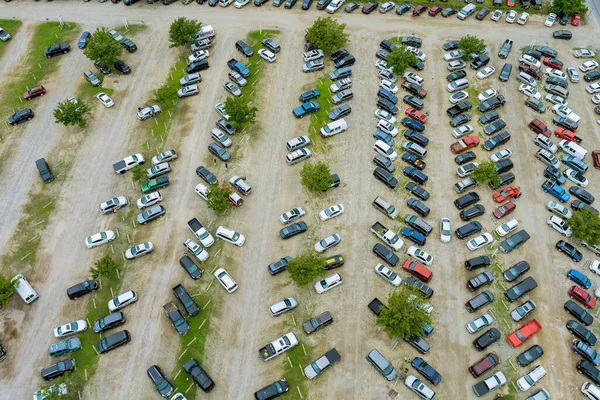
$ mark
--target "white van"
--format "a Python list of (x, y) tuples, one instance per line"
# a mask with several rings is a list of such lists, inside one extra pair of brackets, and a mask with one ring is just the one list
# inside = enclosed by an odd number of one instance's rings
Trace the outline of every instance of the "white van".
[(384, 142), (380, 140), (377, 140), (373, 145), (374, 150), (378, 153), (387, 158), (391, 161), (394, 161), (398, 156), (398, 155), (395, 150)]
[(309, 145), (311, 141), (309, 137), (305, 135), (303, 136), (299, 136), (294, 138), (290, 140), (286, 143), (286, 147), (289, 152), (292, 152), (299, 149), (303, 148)]
[(476, 9), (476, 8), (475, 4), (468, 4), (462, 8), (457, 15), (458, 19), (464, 20), (468, 17), (473, 14)]
[(348, 129), (347, 122), (343, 118), (338, 120), (331, 122), (322, 127), (320, 131), (323, 137), (328, 137), (336, 135)]
[(582, 386), (581, 388), (581, 392), (586, 395), (589, 399), (594, 400), (600, 400), (600, 389), (593, 384), (589, 382), (585, 382)]
[(29, 304), (38, 299), (38, 295), (33, 288), (22, 274), (19, 274), (10, 280), (17, 292), (26, 304)]
[(196, 36), (196, 40), (206, 39), (210, 39), (214, 37), (215, 36), (215, 32), (212, 26), (213, 25), (208, 25), (204, 26), (201, 26), (201, 27)]
[(522, 71), (518, 74), (517, 80), (527, 85), (529, 85), (536, 89), (537, 86), (537, 81), (530, 75)]
[(560, 148), (566, 153), (582, 160), (587, 155), (588, 151), (576, 143), (571, 141), (561, 140), (559, 143)]

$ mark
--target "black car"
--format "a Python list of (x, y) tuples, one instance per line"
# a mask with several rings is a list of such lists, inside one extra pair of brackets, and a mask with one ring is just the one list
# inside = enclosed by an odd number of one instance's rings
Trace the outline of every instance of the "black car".
[(460, 125), (464, 124), (470, 121), (471, 120), (471, 116), (467, 114), (462, 114), (450, 120), (450, 124), (452, 127), (456, 127)]
[(44, 380), (51, 380), (59, 377), (69, 372), (72, 372), (75, 368), (75, 363), (72, 359), (67, 359), (58, 362), (58, 363), (48, 366), (41, 370), (41, 375)]
[(458, 49), (460, 42), (456, 40), (452, 40), (447, 42), (442, 46), (443, 50), (448, 51), (454, 50)]
[(536, 45), (535, 50), (539, 52), (543, 55), (547, 57), (556, 57), (558, 54), (558, 52), (554, 49), (550, 47), (546, 46), (537, 46)]
[(291, 224), (291, 225), (280, 230), (280, 235), (282, 239), (288, 239), (299, 234), (303, 233), (307, 231), (307, 225), (302, 221), (297, 223)]
[(189, 374), (193, 381), (205, 392), (210, 392), (214, 388), (215, 384), (213, 380), (199, 364), (195, 359), (191, 358), (185, 362), (183, 367), (185, 371)]
[(202, 272), (194, 262), (191, 258), (186, 255), (184, 255), (180, 260), (180, 264), (186, 271), (190, 276), (191, 278), (195, 280), (199, 279), (202, 275)]
[(481, 351), (497, 341), (501, 338), (500, 332), (495, 328), (491, 328), (485, 332), (472, 342), (477, 350)]
[(471, 151), (467, 151), (467, 152), (457, 155), (454, 160), (458, 165), (462, 165), (468, 162), (472, 161), (476, 159), (476, 157), (475, 153)]
[(4, 360), (6, 357), (6, 352), (4, 348), (3, 348), (1, 344), (0, 347), (0, 361)]
[(338, 50), (333, 53), (332, 53), (330, 57), (333, 62), (335, 62), (350, 54), (346, 49), (340, 49), (342, 50)]
[(201, 60), (195, 61), (191, 63), (186, 66), (186, 73), (190, 74), (193, 73), (208, 69), (209, 68), (209, 64), (207, 59), (203, 59)]
[(395, 189), (398, 184), (398, 180), (389, 172), (385, 169), (381, 167), (376, 167), (374, 171), (373, 170), (373, 175), (374, 177), (382, 182), (391, 189)]
[(20, 110), (19, 110), (8, 118), (8, 122), (9, 124), (14, 126), (30, 120), (34, 117), (34, 113), (31, 109), (27, 108), (24, 109)]
[(254, 0), (254, 5), (257, 6), (261, 6), (267, 2), (269, 1), (267, 0)]
[(598, 385), (600, 385), (600, 371), (593, 364), (586, 360), (581, 360), (576, 364), (577, 372), (582, 373), (588, 377), (592, 380)]
[(424, 174), (424, 173), (417, 169), (412, 167), (404, 167), (403, 172), (403, 174), (412, 180), (420, 184), (423, 184), (427, 182), (428, 178), (428, 176)]
[(462, 220), (467, 221), (482, 215), (485, 213), (485, 208), (482, 204), (478, 204), (462, 211), (461, 210), (460, 216)]
[(446, 76), (446, 80), (449, 82), (464, 78), (468, 75), (466, 73), (464, 70), (461, 70), (453, 72), (452, 73)]
[(597, 339), (595, 335), (590, 331), (586, 328), (577, 322), (573, 320), (569, 320), (566, 325), (567, 330), (572, 334), (589, 345), (593, 346), (597, 343)]
[(587, 209), (593, 213), (597, 213), (596, 214), (600, 213), (599, 211), (587, 203), (580, 200), (575, 200), (571, 203), (571, 207), (574, 211), (576, 210)]
[(103, 339), (97, 343), (96, 347), (97, 351), (101, 354), (106, 353), (128, 343), (131, 339), (129, 332), (127, 330), (123, 330), (112, 334), (107, 336)]
[(131, 68), (123, 61), (121, 60), (117, 60), (114, 64), (114, 68), (118, 71), (125, 75), (129, 74), (131, 72)]
[(588, 192), (584, 189), (580, 187), (576, 186), (571, 186), (569, 189), (569, 193), (583, 201), (588, 204), (592, 204), (595, 200), (595, 197)]
[(411, 209), (418, 213), (421, 217), (425, 217), (429, 215), (430, 211), (429, 207), (420, 201), (413, 198), (409, 198), (407, 201), (407, 207)]
[(417, 47), (415, 48), (420, 48), (422, 44), (422, 39), (414, 36), (406, 36), (401, 39), (401, 42), (403, 45)]
[(415, 357), (411, 362), (411, 366), (417, 370), (420, 374), (433, 384), (436, 385), (440, 383), (442, 379), (441, 375), (423, 359), (419, 357)]
[(117, 313), (112, 313), (106, 316), (95, 321), (93, 325), (93, 330), (97, 333), (101, 333), (106, 331), (117, 327), (123, 325), (126, 321), (125, 315), (121, 312), (115, 312)]
[(404, 187), (406, 190), (420, 199), (424, 201), (428, 200), (430, 196), (429, 192), (427, 191), (417, 184), (413, 182), (407, 182), (405, 186)]
[(199, 307), (188, 292), (181, 284), (180, 284), (172, 288), (173, 293), (185, 309), (189, 316), (193, 316), (199, 313), (200, 311)]
[(506, 122), (501, 119), (499, 119), (491, 123), (484, 128), (483, 133), (489, 136), (497, 132), (506, 127)]
[(67, 296), (72, 300), (76, 299), (81, 296), (95, 291), (99, 288), (97, 280), (88, 280), (75, 285), (67, 289)]
[[(443, 9), (441, 13), (442, 17), (448, 17), (457, 14), (457, 10), (452, 7), (447, 8)], [(455, 49), (459, 47), (452, 47), (449, 49), (446, 48), (448, 43), (459, 43), (456, 41), (449, 41), (451, 42), (447, 42), (443, 45), (443, 49), (447, 51)], [(458, 46), (458, 45), (459, 44), (455, 45)]]
[(427, 341), (423, 338), (419, 336), (414, 336), (410, 338), (404, 337), (403, 339), (412, 346), (420, 353), (422, 354), (426, 354), (430, 351), (430, 346)]
[(522, 54), (531, 56), (532, 57), (540, 61), (542, 60), (543, 54), (540, 52), (536, 50), (532, 49), (527, 49), (523, 51)]
[(287, 269), (289, 262), (293, 259), (289, 256), (286, 256), (270, 264), (269, 263), (268, 270), (269, 274), (274, 275), (276, 275), (283, 271)]
[(121, 46), (125, 48), (129, 53), (133, 53), (137, 50), (137, 46), (129, 39), (122, 39), (120, 42)]
[(451, 107), (446, 110), (447, 115), (451, 118), (456, 117), (456, 116), (468, 111), (472, 109), (472, 104), (468, 101), (462, 101), (458, 103)]
[(566, 89), (568, 88), (568, 82), (567, 82), (564, 80), (553, 76), (549, 76), (548, 78), (547, 76), (546, 83), (548, 85), (556, 85), (562, 87)]
[(420, 99), (417, 97), (411, 95), (407, 95), (403, 97), (403, 102), (408, 105), (409, 105), (418, 110), (421, 110), (424, 106), (424, 102)]
[(508, 63), (505, 63), (502, 68), (499, 75), (499, 80), (504, 82), (508, 81), (512, 71), (512, 64)]
[(356, 60), (355, 57), (350, 54), (334, 62), (334, 67), (337, 68), (341, 68), (350, 66), (354, 65)]
[(326, 8), (332, 0), (318, 0), (317, 5), (318, 6), (316, 6), (318, 10), (322, 10)]
[(275, 382), (255, 392), (254, 395), (255, 400), (268, 400), (276, 398), (283, 395), (284, 393), (288, 392), (289, 388), (288, 384), (287, 384), (285, 379), (275, 381)]
[(422, 147), (426, 147), (429, 143), (429, 139), (423, 135), (416, 131), (412, 129), (409, 129), (404, 132), (403, 136), (408, 140), (414, 142)]
[(53, 181), (54, 180), (54, 176), (48, 164), (44, 158), (43, 158), (36, 160), (35, 164), (40, 176), (44, 182), (44, 183), (48, 183)]
[(464, 263), (466, 269), (471, 271), (480, 268), (485, 267), (491, 265), (491, 261), (489, 257), (487, 256), (479, 256), (466, 260)]
[(469, 192), (454, 201), (454, 205), (459, 209), (463, 209), (475, 203), (480, 200), (480, 196), (475, 192)]
[(421, 170), (425, 169), (426, 165), (424, 161), (414, 154), (413, 154), (406, 152), (402, 155), (401, 160), (407, 163), (420, 170)]
[(479, 104), (478, 108), (479, 112), (484, 113), (495, 109), (499, 107), (504, 105), (506, 101), (503, 95), (497, 95), (497, 96), (489, 99)]
[[(510, 132), (504, 131), (492, 137), (484, 142), (483, 147), (485, 150), (490, 151), (494, 149), (503, 144), (507, 143), (511, 138)], [(500, 120), (488, 125), (484, 131), (485, 134), (488, 127), (489, 128), (495, 124), (499, 123), (501, 121), (504, 125), (504, 121)]]
[(399, 258), (389, 249), (380, 243), (376, 243), (372, 250), (374, 254), (393, 267), (397, 266), (399, 262)]
[(494, 112), (489, 112), (484, 114), (480, 117), (479, 118), (479, 122), (484, 125), (495, 121), (499, 119), (499, 115), (498, 112), (492, 111)]
[(373, 159), (373, 163), (379, 167), (380, 167), (386, 170), (387, 172), (392, 173), (395, 171), (395, 165), (387, 158), (379, 154), (377, 154)]
[(593, 316), (586, 311), (572, 300), (568, 300), (564, 305), (564, 308), (567, 312), (580, 321), (583, 325), (588, 326), (592, 324), (594, 319)]
[(477, 221), (473, 221), (466, 224), (464, 225), (455, 230), (455, 235), (460, 239), (464, 239), (476, 233), (478, 233), (482, 231), (482, 225)]
[(235, 44), (235, 48), (247, 57), (250, 57), (254, 55), (254, 53), (251, 47), (246, 43), (242, 40), (238, 40)]
[(380, 43), (380, 48), (388, 52), (392, 52), (396, 47), (391, 41), (387, 40), (382, 40)]
[(210, 185), (211, 184), (215, 184), (219, 181), (217, 179), (209, 170), (202, 166), (199, 166), (196, 170), (197, 175)]
[(516, 279), (521, 275), (526, 272), (530, 269), (530, 265), (528, 262), (524, 261), (520, 261), (505, 271), (503, 274), (504, 279), (510, 282), (514, 281)]
[(172, 385), (167, 379), (165, 375), (161, 369), (157, 365), (153, 365), (147, 370), (147, 374), (155, 386), (156, 389), (162, 397), (169, 397), (173, 393), (174, 389)]
[(489, 271), (485, 271), (472, 278), (467, 282), (467, 288), (471, 291), (475, 291), (483, 286), (490, 285), (494, 280), (493, 276)]
[(350, 105), (346, 104), (344, 104), (334, 109), (329, 112), (328, 116), (331, 121), (334, 121), (344, 117), (345, 116), (350, 114), (351, 113), (351, 109)]
[(95, 61), (93, 65), (103, 74), (106, 75), (110, 74), (111, 72), (110, 68), (107, 66), (102, 65), (97, 61)]
[(561, 252), (565, 254), (575, 262), (578, 262), (582, 260), (582, 255), (574, 246), (569, 243), (562, 240), (561, 240), (556, 243), (556, 249)]
[(593, 71), (586, 73), (584, 76), (584, 80), (587, 82), (593, 82), (599, 79), (600, 79), (600, 71)]
[(512, 302), (517, 300), (537, 287), (537, 283), (533, 277), (527, 277), (522, 281), (510, 288), (505, 291), (504, 294), (505, 298), (509, 301)]
[(534, 361), (541, 357), (544, 353), (542, 347), (538, 345), (534, 345), (517, 356), (516, 359), (517, 363), (521, 366), (524, 367), (530, 364)]
[(431, 297), (434, 293), (434, 291), (428, 286), (424, 283), (417, 279), (411, 276), (407, 278), (406, 277), (405, 284), (407, 286), (412, 287), (418, 290), (420, 294), (427, 298)]

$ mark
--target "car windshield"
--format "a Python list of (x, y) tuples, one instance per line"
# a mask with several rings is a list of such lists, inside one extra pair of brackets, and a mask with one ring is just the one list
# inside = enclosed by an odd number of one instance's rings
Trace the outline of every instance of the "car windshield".
[(168, 387), (169, 384), (168, 383), (166, 380), (163, 380), (158, 384), (156, 386), (159, 391), (161, 391)]
[(526, 340), (525, 336), (519, 331), (518, 330), (515, 334), (518, 338), (519, 340), (524, 341)]
[(328, 287), (327, 281), (326, 283), (326, 280), (322, 280), (321, 279), (320, 284), (324, 290), (325, 289)]

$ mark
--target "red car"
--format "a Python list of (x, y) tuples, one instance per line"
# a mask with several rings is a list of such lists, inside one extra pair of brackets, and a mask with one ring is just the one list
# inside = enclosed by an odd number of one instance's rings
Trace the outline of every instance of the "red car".
[(515, 348), (521, 345), (531, 337), (542, 329), (541, 325), (536, 321), (538, 320), (533, 319), (523, 326), (517, 330), (511, 333), (507, 336), (507, 340), (512, 347)]
[(413, 10), (413, 14), (412, 12), (413, 17), (418, 16), (427, 9), (427, 6), (424, 4), (418, 4)]
[(519, 66), (519, 70), (522, 71), (539, 80), (539, 79), (543, 78), (544, 74), (541, 70), (540, 68), (522, 63), (520, 63)]
[(576, 27), (580, 25), (580, 21), (581, 19), (580, 14), (574, 14), (571, 19), (571, 25)]
[(570, 289), (568, 292), (570, 298), (574, 299), (586, 307), (592, 309), (596, 306), (596, 299), (590, 295), (584, 290), (579, 287), (574, 285)]
[(567, 129), (562, 127), (558, 127), (554, 132), (555, 136), (568, 141), (575, 141), (575, 137), (576, 137), (575, 133)]
[(549, 131), (546, 124), (545, 124), (541, 121), (537, 119), (533, 119), (528, 125), (529, 129), (535, 133), (537, 134), (541, 134), (548, 138), (550, 138), (551, 134), (550, 129)]
[(507, 215), (511, 213), (515, 210), (516, 206), (513, 202), (508, 202), (496, 208), (493, 212), (494, 217), (498, 219), (502, 218)]
[(378, 3), (372, 2), (370, 2), (364, 5), (361, 11), (364, 14), (369, 14), (378, 8)]
[(592, 157), (594, 165), (595, 168), (600, 169), (600, 150), (594, 150), (592, 153)]
[(39, 85), (32, 88), (24, 93), (23, 96), (24, 99), (29, 100), (36, 97), (45, 95), (46, 94), (46, 90), (43, 86)]
[(403, 265), (403, 269), (420, 280), (426, 283), (429, 282), (432, 276), (432, 272), (423, 265), (413, 260), (406, 260)]
[(455, 154), (459, 154), (464, 152), (479, 145), (480, 139), (476, 136), (468, 136), (452, 144), (450, 147), (451, 151)]
[(507, 6), (512, 7), (516, 6), (515, 5), (515, 4), (514, 0), (507, 0), (506, 2)]
[(428, 120), (428, 116), (427, 116), (422, 112), (413, 108), (408, 107), (405, 111), (405, 115), (414, 120), (423, 124), (425, 124)]
[(562, 70), (563, 64), (564, 63), (559, 60), (554, 58), (546, 57), (543, 60), (543, 64), (547, 65), (547, 66), (561, 70)]
[(513, 198), (517, 198), (521, 196), (520, 188), (517, 187), (513, 185), (511, 185), (500, 191), (494, 193), (493, 196), (494, 201), (498, 203), (501, 203), (509, 199)]
[(430, 16), (434, 17), (442, 11), (444, 9), (439, 5), (435, 5), (431, 7), (428, 13)]

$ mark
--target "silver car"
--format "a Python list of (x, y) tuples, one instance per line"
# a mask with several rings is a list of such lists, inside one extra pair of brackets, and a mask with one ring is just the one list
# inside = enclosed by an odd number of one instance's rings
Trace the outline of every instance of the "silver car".
[(224, 132), (217, 128), (213, 128), (211, 131), (211, 137), (218, 143), (227, 148), (231, 146), (232, 145), (232, 141), (231, 140)]
[(447, 69), (450, 71), (455, 71), (463, 69), (466, 67), (466, 62), (462, 60), (456, 60), (449, 62), (447, 65)]
[(227, 82), (223, 85), (225, 89), (225, 90), (237, 97), (240, 97), (242, 94), (241, 90), (231, 82)]
[(146, 224), (151, 221), (163, 217), (166, 213), (166, 209), (162, 206), (158, 205), (147, 209), (141, 213), (137, 215), (137, 222), (140, 224)]
[(133, 259), (141, 257), (150, 253), (154, 250), (153, 244), (150, 242), (145, 242), (131, 247), (125, 251), (125, 258), (129, 259)]
[(171, 168), (167, 162), (163, 163), (162, 163), (155, 165), (147, 170), (147, 177), (148, 179), (152, 179), (157, 177), (168, 173), (171, 172)]
[(120, 209), (128, 205), (128, 202), (125, 196), (118, 196), (118, 197), (112, 198), (100, 204), (99, 208), (102, 214), (105, 214), (117, 212)]
[(269, 309), (271, 316), (276, 317), (297, 307), (298, 303), (294, 297), (289, 297), (272, 305)]
[(180, 89), (179, 89), (177, 93), (179, 98), (182, 98), (191, 96), (199, 94), (199, 86), (197, 85), (187, 85), (189, 86), (185, 86)]
[(303, 65), (302, 69), (305, 73), (318, 71), (324, 69), (324, 64), (322, 59), (317, 59), (319, 60), (312, 60), (307, 62)]
[(314, 248), (316, 252), (321, 253), (335, 246), (341, 242), (341, 238), (339, 234), (335, 233), (335, 234), (329, 236), (323, 239), (316, 243), (315, 242)]
[(229, 79), (234, 83), (240, 86), (241, 87), (245, 86), (247, 83), (247, 81), (238, 73), (234, 71), (230, 71), (228, 74)]
[(180, 79), (180, 84), (181, 86), (185, 86), (201, 82), (201, 77), (199, 73), (193, 73), (195, 74), (191, 74), (187, 75)]

